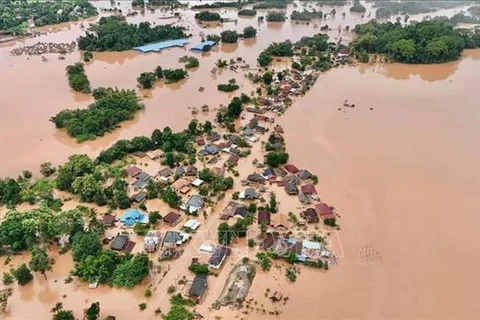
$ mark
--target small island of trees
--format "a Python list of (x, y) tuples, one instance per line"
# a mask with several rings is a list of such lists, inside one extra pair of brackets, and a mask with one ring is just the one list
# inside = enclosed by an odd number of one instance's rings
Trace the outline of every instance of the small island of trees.
[(78, 40), (79, 49), (91, 51), (121, 51), (130, 50), (137, 46), (143, 45), (147, 43), (178, 39), (188, 37), (184, 32), (184, 28), (171, 25), (161, 25), (152, 27), (149, 22), (142, 22), (137, 25), (128, 23), (119, 17), (112, 16), (110, 17), (102, 17), (96, 25), (90, 31), (87, 31), (85, 36), (80, 36)]
[(79, 143), (80, 142), (101, 136), (114, 129), (117, 125), (123, 121), (132, 119), (135, 113), (143, 108), (143, 105), (139, 103), (139, 100), (134, 90), (121, 90), (109, 88), (98, 88), (93, 90), (93, 95), (96, 101), (85, 109), (63, 110), (50, 119), (58, 128), (64, 128), (71, 137), (75, 137)]
[[(153, 72), (147, 72), (141, 73), (137, 80), (141, 88), (148, 89), (152, 88), (155, 81), (161, 79), (165, 79), (167, 83), (172, 83), (177, 82), (183, 79), (187, 76), (188, 72), (185, 70), (180, 68), (176, 69), (164, 69), (163, 70), (161, 66), (157, 66)], [(195, 59), (197, 58), (191, 57)]]
[(239, 89), (239, 85), (236, 83), (236, 79), (230, 79), (228, 84), (220, 84), (216, 87), (219, 91), (228, 92), (232, 92)]
[(221, 17), (219, 13), (207, 11), (203, 11), (195, 14), (195, 19), (201, 21), (221, 21)]
[(273, 60), (272, 56), (283, 57), (289, 57), (293, 56), (293, 46), (291, 42), (287, 40), (287, 41), (279, 43), (273, 43), (268, 46), (265, 50), (261, 52), (257, 60), (260, 66), (264, 67), (269, 65)]
[(237, 32), (233, 30), (224, 30), (226, 31), (222, 31), (220, 35), (221, 41), (224, 43), (237, 43), (239, 36)]
[(248, 26), (243, 29), (243, 37), (246, 38), (255, 38), (257, 34), (257, 29), (251, 26)]
[(257, 11), (253, 9), (243, 9), (239, 11), (238, 12), (238, 16), (255, 16), (257, 13)]
[(322, 11), (318, 11), (314, 10), (311, 12), (307, 10), (299, 11), (295, 10), (290, 14), (290, 19), (293, 21), (306, 21), (308, 22), (314, 19), (322, 19), (323, 15)]
[(90, 87), (90, 83), (85, 73), (84, 66), (82, 63), (75, 63), (74, 65), (70, 65), (66, 67), (66, 71), (69, 82), (70, 87), (75, 91), (84, 93), (88, 93), (91, 91)]
[(272, 11), (267, 13), (266, 20), (269, 22), (282, 22), (286, 20), (285, 15), (283, 12), (276, 11)]
[(361, 25), (357, 25), (354, 29), (358, 36), (352, 43), (353, 50), (357, 56), (363, 57), (370, 53), (383, 54), (394, 61), (405, 63), (439, 63), (456, 60), (460, 57), (464, 48), (475, 48), (480, 47), (480, 30), (471, 31), (463, 29), (454, 29), (452, 25), (441, 21), (433, 20), (431, 21), (425, 21), (403, 27), (400, 23), (388, 23), (380, 24), (374, 21)]

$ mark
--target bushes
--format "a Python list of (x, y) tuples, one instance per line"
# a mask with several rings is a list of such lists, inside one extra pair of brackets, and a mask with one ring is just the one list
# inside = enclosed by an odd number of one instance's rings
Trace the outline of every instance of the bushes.
[(195, 19), (199, 20), (200, 21), (221, 21), (221, 17), (220, 14), (213, 12), (207, 11), (203, 11), (195, 14)]
[(199, 61), (196, 57), (188, 56), (184, 56), (179, 59), (179, 62), (184, 63), (185, 63), (185, 68), (190, 69), (190, 68), (194, 68), (199, 66)]
[(78, 142), (80, 142), (100, 136), (114, 129), (120, 122), (132, 119), (135, 113), (143, 108), (134, 90), (121, 90), (109, 88), (98, 88), (93, 91), (95, 102), (86, 109), (63, 110), (50, 119), (55, 124), (57, 128), (65, 128), (69, 135), (76, 138)]
[(85, 36), (80, 36), (78, 40), (79, 49), (91, 51), (121, 51), (130, 50), (137, 46), (155, 42), (178, 39), (188, 37), (184, 32), (184, 28), (171, 25), (161, 25), (152, 27), (149, 22), (142, 22), (138, 24), (130, 24), (118, 17), (112, 16), (110, 17), (102, 17), (92, 30), (94, 32), (87, 32)]
[(227, 92), (232, 92), (238, 89), (239, 89), (239, 85), (237, 84), (235, 79), (231, 79), (228, 84), (221, 84), (217, 85), (217, 89), (220, 91)]
[(282, 22), (286, 20), (285, 15), (284, 13), (275, 11), (271, 11), (270, 13), (269, 11), (266, 17), (266, 20), (269, 22)]
[(217, 43), (221, 41), (221, 37), (218, 35), (213, 34), (209, 34), (206, 36), (206, 40), (211, 41), (213, 41)]
[(88, 93), (91, 91), (90, 86), (90, 82), (85, 74), (84, 65), (81, 63), (75, 63), (74, 65), (70, 65), (66, 67), (66, 71), (69, 82), (70, 87), (75, 91), (84, 93)]
[(164, 69), (163, 71), (163, 75), (164, 77), (167, 81), (167, 83), (172, 83), (177, 82), (185, 78), (188, 72), (182, 69)]
[(255, 16), (257, 13), (257, 11), (253, 9), (243, 9), (239, 11), (238, 12), (238, 16)]
[(268, 46), (265, 50), (261, 52), (257, 60), (260, 66), (264, 67), (269, 65), (273, 61), (272, 56), (284, 57), (288, 57), (293, 56), (293, 46), (291, 42), (287, 40), (287, 41), (279, 43), (273, 43)]
[(139, 77), (138, 76), (137, 81), (142, 88), (144, 89), (148, 89), (152, 88), (156, 80), (156, 76), (155, 73), (151, 72), (143, 72), (145, 73), (141, 73)]
[(311, 12), (307, 10), (299, 11), (295, 10), (291, 13), (290, 18), (293, 21), (305, 21), (309, 22), (313, 19), (321, 19), (323, 16), (323, 12), (314, 10)]
[[(142, 88), (147, 89), (152, 88), (156, 80), (164, 78), (167, 83), (172, 83), (177, 82), (185, 78), (188, 72), (180, 68), (178, 69), (164, 69), (163, 70), (161, 66), (157, 66), (153, 72), (147, 72), (141, 73), (137, 80), (139, 84)], [(185, 56), (185, 57), (180, 58), (180, 62), (186, 62), (186, 68), (192, 68), (198, 66), (199, 62), (197, 58)]]
[(256, 37), (257, 33), (257, 29), (251, 26), (248, 26), (243, 29), (243, 37), (246, 38), (252, 38)]
[(26, 264), (22, 264), (16, 269), (12, 271), (13, 278), (14, 277), (17, 281), (17, 283), (21, 286), (23, 286), (27, 284), (32, 280), (33, 280), (33, 276), (30, 271)]
[(221, 37), (221, 41), (225, 43), (237, 43), (239, 37), (236, 31), (228, 30), (224, 30), (226, 31), (221, 32), (220, 37)]

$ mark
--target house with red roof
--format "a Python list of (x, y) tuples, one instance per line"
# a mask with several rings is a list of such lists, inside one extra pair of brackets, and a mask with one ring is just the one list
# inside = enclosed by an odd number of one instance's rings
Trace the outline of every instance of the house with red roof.
[(317, 194), (317, 192), (315, 186), (311, 183), (304, 185), (301, 188), (302, 193), (305, 195), (313, 195)]
[(316, 212), (323, 220), (328, 219), (336, 219), (335, 214), (331, 208), (326, 204), (324, 203), (320, 203), (315, 206), (315, 210)]

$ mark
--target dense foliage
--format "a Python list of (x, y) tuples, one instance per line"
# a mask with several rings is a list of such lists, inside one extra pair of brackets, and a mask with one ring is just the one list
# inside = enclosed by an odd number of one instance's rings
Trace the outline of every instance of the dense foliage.
[(240, 2), (215, 2), (207, 4), (204, 4), (194, 5), (190, 8), (195, 9), (211, 9), (230, 8), (241, 8), (243, 4), (239, 1)]
[(221, 19), (221, 15), (215, 12), (206, 11), (202, 11), (195, 14), (195, 19), (199, 20), (200, 21), (220, 21)]
[(219, 35), (213, 34), (209, 34), (206, 36), (206, 40), (211, 41), (213, 41), (217, 43), (221, 41), (221, 37)]
[(66, 67), (66, 71), (69, 82), (70, 87), (74, 90), (79, 92), (88, 93), (90, 92), (90, 83), (85, 73), (84, 65), (81, 63), (76, 63)]
[(149, 89), (152, 88), (157, 78), (155, 73), (153, 72), (144, 72), (140, 74), (140, 75), (137, 79), (137, 81), (141, 87), (141, 88), (145, 89)]
[(361, 4), (359, 0), (355, 0), (353, 5), (350, 9), (349, 8), (350, 12), (364, 13), (366, 12), (366, 8)]
[(42, 26), (77, 20), (80, 18), (86, 18), (98, 14), (96, 8), (86, 0), (68, 1), (25, 1), (3, 0), (0, 3), (0, 31), (5, 31), (14, 35), (22, 34), (28, 26), (27, 21), (32, 17), (34, 18), (35, 26)]
[(285, 15), (283, 12), (276, 11), (272, 11), (267, 13), (266, 20), (269, 22), (282, 22), (286, 20)]
[(455, 60), (460, 56), (464, 48), (480, 47), (480, 31), (468, 32), (454, 29), (450, 24), (434, 20), (432, 21), (426, 21), (403, 27), (400, 23), (388, 23), (380, 24), (375, 22), (371, 22), (356, 26), (354, 30), (359, 36), (352, 43), (355, 52), (361, 52), (385, 54), (395, 61), (406, 63), (438, 63)]
[(184, 28), (171, 25), (161, 25), (152, 27), (149, 22), (142, 22), (138, 25), (134, 24), (130, 24), (118, 17), (113, 16), (109, 17), (102, 17), (97, 24), (94, 25), (91, 32), (87, 32), (85, 36), (80, 36), (78, 40), (78, 45), (81, 50), (98, 51), (121, 51), (130, 50), (137, 46), (140, 46), (149, 43), (184, 38), (187, 36), (184, 32)]
[(269, 152), (266, 156), (266, 161), (265, 159), (266, 164), (272, 167), (278, 167), (279, 165), (287, 163), (289, 158), (289, 154), (283, 151), (271, 151), (273, 152)]
[(246, 38), (255, 38), (257, 34), (257, 29), (251, 26), (248, 26), (243, 29), (243, 37)]
[(273, 43), (268, 46), (265, 50), (261, 52), (257, 60), (260, 66), (264, 67), (269, 65), (273, 60), (272, 56), (281, 57), (288, 57), (293, 56), (294, 52), (293, 51), (293, 46), (291, 42), (287, 40), (287, 41), (279, 43)]
[[(379, 8), (376, 13), (377, 18), (384, 18), (389, 17), (396, 14), (415, 14), (433, 12), (439, 9), (447, 9), (456, 7), (464, 5), (470, 3), (467, 1), (431, 1), (426, 0), (422, 1), (375, 1), (374, 6)], [(379, 11), (381, 12), (379, 17)]]
[(241, 16), (255, 16), (257, 13), (257, 11), (253, 9), (243, 9), (239, 11), (238, 10), (238, 15)]
[(108, 132), (113, 130), (117, 125), (123, 121), (132, 119), (136, 112), (142, 109), (143, 105), (139, 103), (139, 100), (134, 90), (121, 90), (109, 88), (98, 88), (93, 91), (95, 102), (85, 109), (63, 110), (50, 119), (55, 124), (57, 128), (64, 128), (70, 136), (74, 137), (80, 142), (101, 136)]
[(220, 91), (227, 92), (232, 92), (238, 89), (239, 89), (239, 85), (237, 84), (235, 79), (231, 79), (228, 84), (221, 84), (217, 85), (217, 89)]
[(226, 31), (222, 31), (220, 35), (221, 39), (222, 42), (227, 43), (237, 43), (238, 39), (239, 36), (237, 32), (233, 30), (224, 30)]
[(287, 8), (288, 0), (267, 0), (267, 1), (256, 4), (253, 7), (253, 9), (273, 9), (271, 8), (282, 9)]
[[(320, 11), (316, 11), (315, 8), (312, 12), (304, 9), (303, 11), (299, 11), (295, 10), (291, 13), (290, 18), (291, 20), (298, 21), (310, 21), (313, 19), (320, 19), (323, 17), (323, 13)], [(268, 15), (267, 18), (268, 20)]]
[(222, 108), (218, 111), (217, 116), (216, 118), (219, 123), (227, 122), (231, 122), (240, 116), (240, 115), (243, 110), (243, 105), (250, 102), (251, 98), (244, 94), (243, 94), (239, 97), (234, 97), (231, 101), (226, 108)]
[(184, 56), (180, 58), (179, 57), (179, 62), (184, 63), (185, 63), (185, 68), (188, 69), (195, 68), (199, 66), (199, 59), (195, 57), (191, 56)]
[(33, 280), (33, 276), (30, 271), (26, 264), (22, 264), (16, 269), (12, 270), (12, 274), (15, 279), (16, 279), (18, 284), (22, 286), (27, 284), (28, 283), (32, 280)]

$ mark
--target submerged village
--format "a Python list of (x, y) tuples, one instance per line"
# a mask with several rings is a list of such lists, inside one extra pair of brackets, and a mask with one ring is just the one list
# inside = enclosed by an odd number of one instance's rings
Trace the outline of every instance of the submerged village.
[[(467, 48), (480, 47), (480, 30), (455, 31), (443, 17), (407, 25), (408, 18), (391, 23), (368, 22), (366, 9), (360, 1), (328, 1), (329, 10), (310, 6), (303, 10), (295, 9), (288, 18), (281, 10), (294, 3), (296, 9), (302, 2), (279, 1), (217, 2), (187, 7), (179, 1), (133, 0), (127, 13), (115, 3), (97, 10), (88, 0), (55, 9), (62, 22), (82, 19), (83, 34), (74, 42), (37, 44), (14, 48), (10, 55), (40, 57), (45, 63), (57, 56), (60, 61), (79, 48), (80, 60), (66, 67), (65, 76), (72, 91), (93, 96), (94, 102), (85, 109), (66, 109), (51, 117), (51, 124), (81, 144), (108, 135), (145, 108), (142, 101), (159, 83), (170, 84), (188, 80), (188, 73), (200, 65), (204, 54), (213, 54), (221, 43), (232, 43), (257, 37), (257, 29), (250, 25), (241, 32), (226, 29), (219, 33), (205, 29), (197, 43), (185, 27), (170, 24), (130, 23), (126, 19), (157, 10), (170, 19), (180, 19), (184, 10), (195, 10), (195, 19), (199, 24), (229, 23), (216, 9), (236, 9), (239, 16), (257, 17), (258, 22), (283, 22), (289, 18), (292, 23), (314, 24), (315, 33), (306, 35), (297, 41), (273, 42), (263, 49), (253, 65), (232, 53), (229, 60), (218, 59), (210, 74), (227, 73), (233, 77), (225, 83), (216, 83), (217, 90), (229, 94), (230, 102), (217, 107), (200, 102), (190, 110), (192, 119), (183, 131), (175, 132), (169, 127), (155, 129), (150, 135), (119, 140), (93, 157), (75, 153), (63, 164), (55, 167), (46, 157), (39, 174), (26, 170), (17, 178), (0, 179), (0, 203), (3, 207), (0, 225), (0, 240), (3, 268), (3, 283), (0, 295), (0, 313), (15, 314), (10, 303), (21, 286), (29, 286), (40, 277), (47, 281), (57, 268), (56, 261), (68, 259), (69, 270), (63, 268), (61, 290), (70, 287), (84, 298), (79, 312), (71, 310), (67, 292), (47, 308), (53, 319), (124, 319), (126, 315), (102, 312), (102, 303), (88, 298), (91, 292), (111, 292), (125, 288), (136, 295), (138, 314), (127, 317), (175, 319), (222, 319), (268, 316), (281, 318), (290, 298), (281, 287), (294, 284), (307, 267), (324, 276), (341, 261), (342, 251), (339, 240), (342, 218), (335, 205), (322, 198), (322, 177), (299, 161), (292, 161), (284, 137), (285, 132), (278, 120), (295, 102), (309, 91), (322, 74), (333, 68), (382, 59), (407, 63), (430, 63), (454, 60)], [(92, 88), (85, 69), (99, 52), (134, 50), (146, 55), (160, 55), (163, 50), (178, 50), (178, 62), (185, 66), (177, 69), (162, 68), (161, 61), (154, 70), (145, 70), (137, 77), (138, 89)], [(326, 23), (336, 15), (335, 6), (346, 6), (366, 18), (363, 25), (340, 28), (338, 32), (355, 29), (356, 37), (350, 42), (343, 42), (341, 37), (333, 39), (321, 31), (333, 31)], [(442, 50), (420, 51), (420, 39), (384, 39), (383, 34), (413, 33), (424, 27), (450, 39)], [(35, 30), (35, 15), (56, 5), (47, 3), (26, 8), (27, 23), (21, 27)], [(265, 300), (260, 302), (251, 297), (251, 287), (259, 277), (267, 279), (261, 293)], [(336, 108), (342, 113), (357, 106), (345, 96)], [(8, 37), (17, 36), (19, 26), (2, 22)], [(389, 19), (395, 9), (391, 8), (378, 11), (376, 19)], [(460, 18), (477, 22), (476, 13)], [(98, 14), (102, 15), (98, 21), (90, 20)], [(47, 15), (41, 22), (49, 24)], [(410, 46), (414, 41), (418, 52)]]

